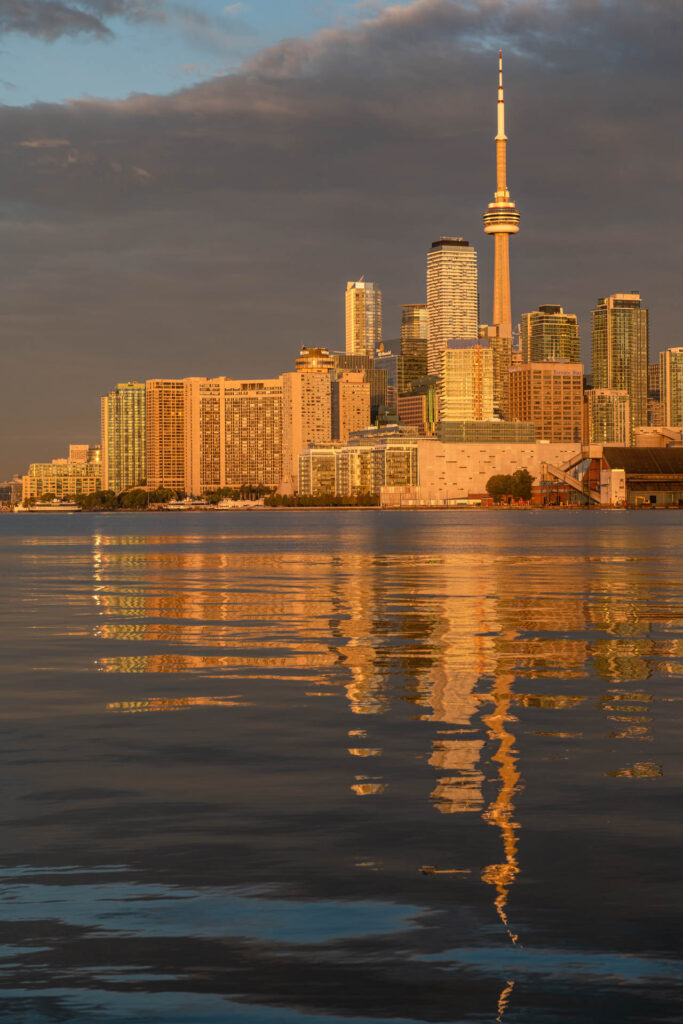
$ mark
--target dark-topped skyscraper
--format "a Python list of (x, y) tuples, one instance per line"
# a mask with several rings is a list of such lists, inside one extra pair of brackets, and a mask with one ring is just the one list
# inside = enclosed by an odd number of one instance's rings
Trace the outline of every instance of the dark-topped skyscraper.
[(500, 336), (504, 338), (512, 338), (512, 325), (509, 256), (509, 236), (518, 232), (520, 217), (507, 187), (506, 173), (506, 153), (507, 137), (505, 133), (505, 115), (503, 85), (502, 50), (499, 54), (499, 68), (496, 149), (497, 186), (493, 202), (489, 204), (484, 214), (485, 233), (494, 235), (495, 249), (493, 310), (492, 325), (498, 327)]

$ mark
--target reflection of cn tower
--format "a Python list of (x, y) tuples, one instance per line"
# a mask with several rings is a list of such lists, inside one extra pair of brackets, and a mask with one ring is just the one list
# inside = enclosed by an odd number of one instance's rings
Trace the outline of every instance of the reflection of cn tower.
[(497, 188), (492, 202), (484, 214), (485, 233), (494, 235), (495, 245), (493, 324), (499, 326), (500, 337), (512, 338), (512, 323), (510, 285), (509, 250), (509, 236), (518, 232), (520, 216), (510, 196), (506, 181), (506, 145), (502, 61), (502, 51), (499, 55), (498, 114), (496, 144)]

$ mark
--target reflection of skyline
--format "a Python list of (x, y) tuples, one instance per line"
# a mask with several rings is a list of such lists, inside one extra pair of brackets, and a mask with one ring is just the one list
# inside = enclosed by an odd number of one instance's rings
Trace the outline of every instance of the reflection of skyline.
[[(681, 641), (665, 634), (676, 625), (671, 606), (655, 601), (637, 561), (620, 563), (620, 585), (582, 556), (563, 564), (562, 593), (556, 591), (556, 568), (551, 559), (524, 559), (466, 550), (435, 559), (431, 554), (382, 555), (361, 551), (284, 551), (184, 550), (166, 545), (149, 548), (130, 537), (125, 545), (102, 543), (94, 548), (95, 599), (101, 615), (97, 634), (111, 648), (98, 664), (109, 673), (181, 673), (204, 676), (298, 680), (310, 687), (342, 688), (353, 716), (374, 716), (392, 713), (397, 700), (411, 705), (422, 722), (443, 726), (432, 737), (427, 761), (436, 774), (430, 797), (435, 811), (445, 815), (475, 814), (498, 831), (502, 857), (479, 868), (481, 879), (492, 888), (495, 909), (513, 942), (518, 938), (509, 916), (510, 890), (523, 867), (519, 858), (520, 826), (514, 800), (522, 785), (523, 750), (519, 751), (514, 712), (567, 713), (587, 701), (580, 681), (593, 673), (606, 682), (597, 705), (611, 740), (649, 740), (652, 696), (641, 686), (654, 670), (680, 672)], [(369, 736), (345, 743), (351, 767), (350, 788), (358, 796), (376, 798), (393, 788), (382, 768), (384, 752)], [(150, 698), (141, 693), (139, 701), (110, 701), (110, 711), (170, 711), (195, 706), (241, 706), (241, 697)], [(645, 759), (632, 758), (620, 775), (645, 773)], [(507, 985), (500, 997), (499, 1018), (504, 1012), (512, 989)], [(560, 730), (543, 735), (580, 738), (580, 732)], [(323, 691), (305, 689), (306, 697)]]

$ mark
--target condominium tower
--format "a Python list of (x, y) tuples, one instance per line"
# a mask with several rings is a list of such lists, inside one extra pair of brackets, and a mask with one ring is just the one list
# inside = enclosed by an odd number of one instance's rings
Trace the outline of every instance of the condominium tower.
[(493, 386), (493, 354), (486, 340), (469, 339), (449, 341), (441, 355), (441, 375), (439, 398), (440, 420), (445, 421), (492, 420), (494, 413)]
[(522, 315), (520, 329), (521, 356), (523, 362), (536, 362), (565, 360), (572, 363), (580, 363), (580, 352), (578, 322), (576, 315), (566, 314), (560, 305), (542, 305), (536, 310)]
[(154, 379), (146, 381), (146, 456), (147, 484), (153, 490), (162, 487), (181, 490), (185, 488), (185, 387), (183, 379)]
[(346, 353), (352, 355), (365, 355), (373, 357), (377, 346), (382, 342), (382, 293), (374, 283), (361, 280), (347, 282), (345, 301), (346, 317)]
[(503, 84), (502, 52), (499, 54), (496, 150), (497, 186), (493, 202), (489, 204), (484, 214), (485, 233), (494, 235), (495, 245), (493, 312), (493, 325), (499, 327), (501, 337), (512, 338), (512, 325), (509, 256), (509, 236), (518, 232), (520, 217), (507, 187), (506, 154), (507, 137), (505, 133), (505, 114)]
[(648, 310), (641, 305), (641, 298), (638, 292), (615, 294), (599, 299), (593, 314), (593, 384), (595, 388), (625, 390), (629, 393), (632, 438), (634, 427), (647, 425), (648, 357)]
[(515, 364), (510, 368), (509, 419), (534, 423), (537, 439), (555, 443), (564, 442), (581, 442), (583, 430), (583, 366), (579, 363), (536, 362)]
[(467, 241), (459, 237), (442, 237), (432, 243), (427, 259), (428, 354), (428, 373), (439, 374), (441, 367), (441, 354), (449, 341), (476, 338), (478, 333), (478, 279), (477, 254)]
[(101, 397), (101, 427), (102, 479), (103, 487), (118, 493), (123, 489), (146, 483), (146, 439), (145, 384), (140, 382), (119, 383), (108, 395)]
[(630, 421), (630, 408), (628, 392), (624, 390), (594, 388), (584, 392), (584, 443), (599, 443), (609, 445), (626, 446), (630, 445), (631, 432)]
[(683, 347), (666, 349), (659, 357), (661, 398), (663, 425), (669, 427), (683, 427)]
[(414, 339), (427, 339), (428, 335), (428, 308), (426, 303), (415, 303), (401, 305), (401, 321), (400, 336), (401, 342)]

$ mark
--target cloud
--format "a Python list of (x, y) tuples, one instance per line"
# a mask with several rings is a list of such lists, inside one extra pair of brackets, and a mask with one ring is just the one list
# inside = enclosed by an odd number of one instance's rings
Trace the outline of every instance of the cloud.
[[(465, 234), (480, 251), (482, 318), (486, 319), (490, 298), (491, 246), (482, 231), (481, 212), (493, 193), (497, 49), (504, 48), (511, 190), (523, 217), (512, 247), (514, 315), (544, 302), (559, 302), (582, 317), (584, 344), (589, 340), (589, 310), (599, 294), (640, 287), (653, 311), (653, 350), (676, 343), (680, 319), (678, 210), (683, 144), (676, 130), (682, 71), (676, 50), (683, 26), (683, 5), (665, 0), (416, 0), (387, 6), (351, 27), (337, 26), (263, 50), (236, 71), (164, 97), (140, 95), (112, 103), (94, 99), (28, 108), (0, 107), (0, 192), (7, 211), (0, 257), (5, 343), (51, 369), (39, 407), (47, 425), (59, 418), (53, 384), (75, 359), (80, 367), (80, 396), (135, 375), (277, 372), (290, 364), (300, 343), (343, 344), (342, 284), (363, 271), (383, 287), (390, 336), (399, 302), (420, 301), (424, 293), (424, 252), (438, 233)], [(65, 346), (70, 358), (53, 366), (49, 353)], [(68, 140), (68, 145), (33, 145), (39, 140)]]
[(135, 20), (145, 20), (163, 17), (160, 7), (141, 0), (80, 0), (73, 2), (58, 0), (0, 0), (0, 34), (19, 33), (40, 38), (46, 41), (53, 41), (63, 36), (84, 34), (102, 38), (110, 37), (112, 33), (106, 21), (117, 16)]

